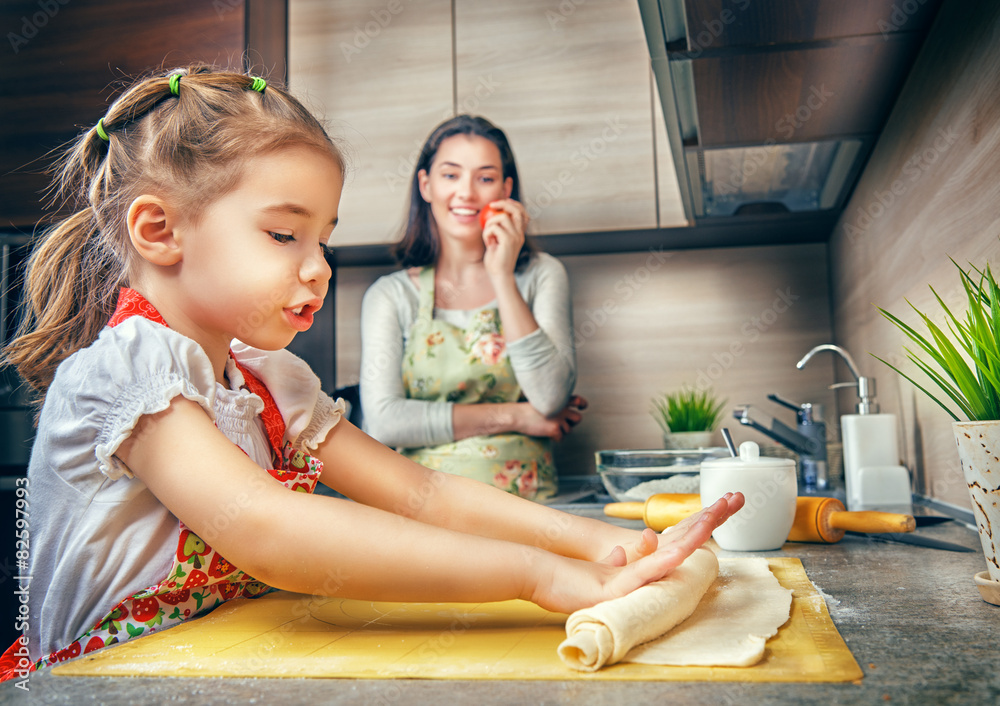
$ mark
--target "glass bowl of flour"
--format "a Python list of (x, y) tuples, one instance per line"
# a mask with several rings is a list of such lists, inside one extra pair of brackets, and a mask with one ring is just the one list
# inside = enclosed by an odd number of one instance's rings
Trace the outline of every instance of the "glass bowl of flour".
[(634, 450), (624, 449), (599, 451), (595, 453), (596, 468), (607, 491), (618, 502), (644, 502), (649, 496), (659, 493), (700, 493), (700, 466), (703, 460), (730, 456), (729, 451), (723, 447), (691, 450)]

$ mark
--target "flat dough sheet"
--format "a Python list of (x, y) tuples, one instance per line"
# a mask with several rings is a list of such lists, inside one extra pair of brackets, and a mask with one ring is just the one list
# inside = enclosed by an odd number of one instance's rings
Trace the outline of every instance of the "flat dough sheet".
[(624, 657), (623, 661), (646, 664), (684, 666), (728, 666), (741, 667), (755, 665), (764, 655), (766, 641), (789, 619), (793, 592), (781, 586), (770, 570), (766, 558), (719, 559), (719, 575), (689, 618), (661, 638), (636, 646)]

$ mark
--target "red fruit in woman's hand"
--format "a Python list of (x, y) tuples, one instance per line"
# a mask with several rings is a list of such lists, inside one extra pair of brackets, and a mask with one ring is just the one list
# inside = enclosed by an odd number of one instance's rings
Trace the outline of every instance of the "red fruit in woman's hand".
[(479, 217), (479, 221), (482, 228), (485, 229), (487, 221), (494, 216), (505, 212), (503, 210), (495, 209), (487, 205), (480, 210)]

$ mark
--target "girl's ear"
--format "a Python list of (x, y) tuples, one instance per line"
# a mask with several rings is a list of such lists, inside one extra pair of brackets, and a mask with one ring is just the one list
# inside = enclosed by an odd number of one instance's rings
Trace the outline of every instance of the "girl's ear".
[(420, 193), (425, 202), (430, 203), (431, 199), (428, 187), (429, 179), (426, 169), (420, 169), (417, 175)]
[(513, 182), (512, 177), (507, 177), (504, 181), (505, 198), (510, 198), (513, 187)]
[(182, 255), (180, 245), (174, 234), (174, 223), (168, 206), (162, 199), (151, 195), (141, 195), (134, 200), (129, 208), (127, 216), (127, 225), (131, 241), (136, 250), (144, 259), (152, 264), (162, 266), (169, 266), (179, 263)]

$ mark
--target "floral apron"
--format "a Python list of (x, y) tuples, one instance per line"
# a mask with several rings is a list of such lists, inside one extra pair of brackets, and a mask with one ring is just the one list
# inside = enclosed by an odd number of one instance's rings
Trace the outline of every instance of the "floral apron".
[[(173, 567), (163, 580), (120, 601), (110, 612), (70, 645), (38, 660), (31, 668), (41, 668), (132, 638), (153, 633), (210, 610), (233, 598), (254, 598), (269, 592), (272, 588), (236, 568), (182, 523), (179, 523), (179, 536)], [(262, 398), (265, 408), (261, 415), (272, 451), (272, 461), (276, 467), (267, 472), (289, 490), (312, 493), (323, 467), (320, 461), (291, 447), (289, 443), (283, 441), (285, 426), (277, 406), (265, 386), (247, 370), (236, 363), (244, 377), (246, 389)], [(115, 326), (131, 316), (137, 315), (167, 326), (153, 306), (134, 290), (123, 288), (115, 313), (107, 325)], [(20, 637), (0, 660), (0, 681), (16, 676), (13, 670), (18, 661), (14, 656), (22, 644)]]
[[(516, 402), (522, 399), (522, 393), (509, 361), (498, 310), (494, 308), (480, 310), (472, 319), (467, 330), (434, 318), (434, 267), (425, 267), (419, 274), (419, 310), (417, 318), (410, 330), (402, 361), (402, 380), (408, 398), (437, 402), (472, 403), (495, 403)], [(433, 447), (401, 449), (402, 454), (427, 467), (476, 479), (530, 499), (540, 500), (554, 495), (557, 489), (557, 477), (553, 461), (551, 440), (512, 432), (486, 436), (476, 436)]]

